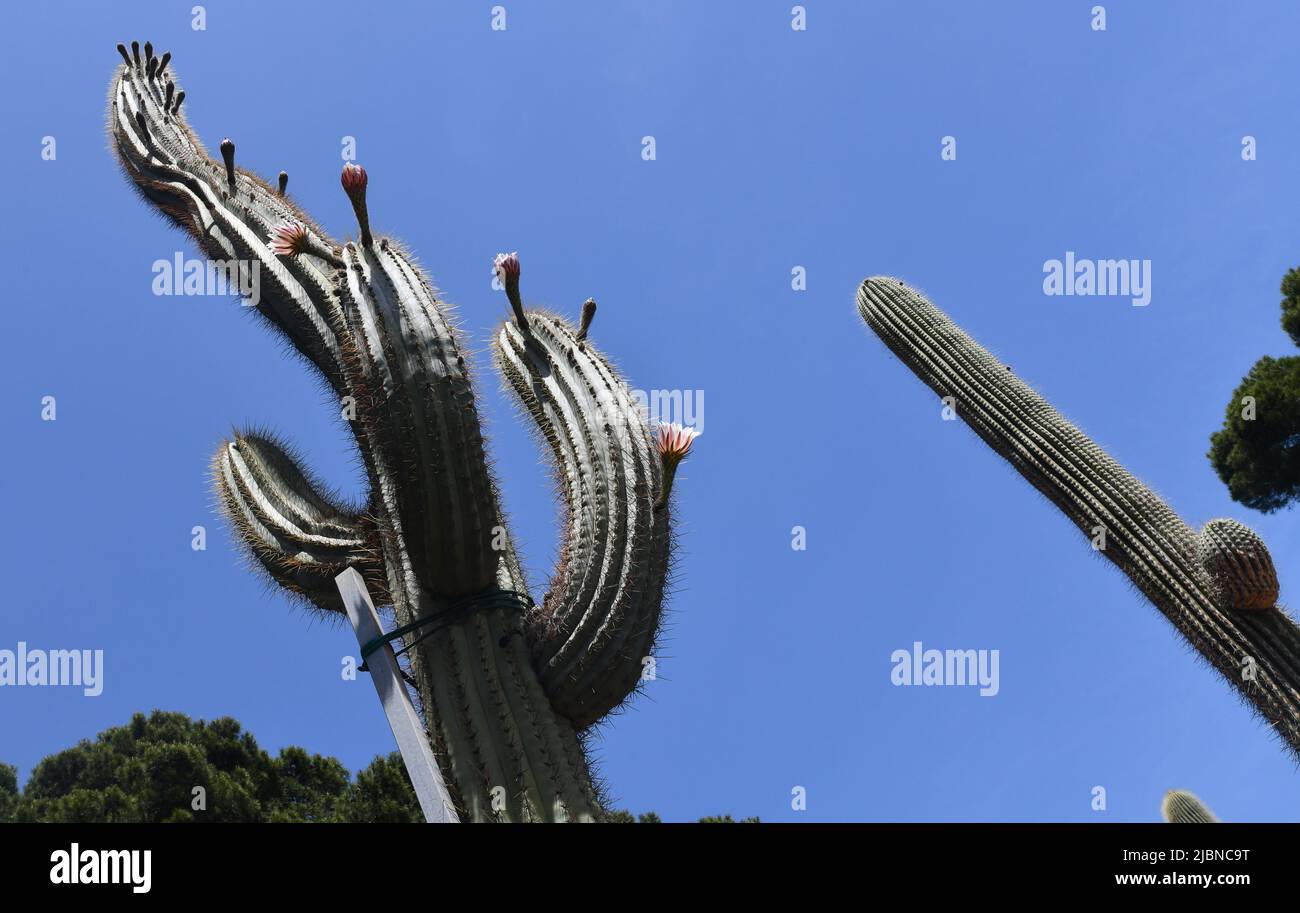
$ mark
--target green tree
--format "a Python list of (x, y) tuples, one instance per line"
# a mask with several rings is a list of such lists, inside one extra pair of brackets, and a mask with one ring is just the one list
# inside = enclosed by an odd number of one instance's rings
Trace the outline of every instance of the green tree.
[(18, 798), (17, 777), (16, 767), (6, 764), (0, 763), (0, 824), (10, 820), (12, 808)]
[[(1300, 496), (1300, 356), (1276, 358), (1265, 356), (1258, 361), (1240, 383), (1226, 409), (1223, 428), (1211, 435), (1210, 461), (1234, 500), (1248, 507), (1268, 513), (1281, 509)], [(1300, 269), (1291, 269), (1282, 280), (1282, 326), (1295, 343), (1300, 347)]]
[[(425, 821), (399, 752), (377, 757), (352, 780), (339, 760), (292, 747), (283, 748), (277, 757), (270, 756), (236, 720), (226, 717), (212, 721), (194, 720), (181, 713), (155, 711), (148, 716), (137, 712), (126, 725), (107, 729), (95, 737), (39, 761), (21, 791), (15, 767), (0, 762), (0, 822), (90, 822), (273, 822), (418, 823)], [(616, 811), (605, 819), (615, 823), (662, 823), (658, 814)], [(702, 818), (700, 823), (733, 823), (726, 815)], [(195, 787), (202, 787), (202, 802), (196, 802)]]
[(346, 800), (346, 821), (360, 823), (422, 823), (424, 819), (404, 764), (399, 753), (395, 752), (385, 757), (378, 757), (365, 769), (359, 772)]
[(273, 759), (236, 720), (195, 721), (182, 714), (156, 711), (148, 716), (137, 713), (127, 725), (104, 730), (93, 742), (87, 740), (39, 761), (21, 792), (17, 789), (16, 770), (0, 764), (0, 821), (37, 822), (291, 822), (418, 821), (424, 820), (398, 754), (378, 757), (352, 782), (340, 761), (288, 746)]

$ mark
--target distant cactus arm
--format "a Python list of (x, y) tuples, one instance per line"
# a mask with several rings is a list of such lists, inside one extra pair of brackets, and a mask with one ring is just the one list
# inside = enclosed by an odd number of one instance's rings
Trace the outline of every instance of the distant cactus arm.
[(492, 341), (496, 363), (516, 395), (534, 419), (553, 456), (568, 512), (559, 562), (545, 601), (533, 618), (530, 633), (539, 674), (555, 707), (580, 727), (591, 725), (635, 690), (657, 633), (670, 552), (669, 506), (655, 507), (664, 477), (657, 447), (625, 381), (584, 336), (558, 317), (530, 311), (525, 333), (516, 321), (503, 324)]
[[(110, 88), (109, 139), (125, 172), (145, 198), (195, 238), (209, 258), (222, 262), (238, 261), (232, 277), (251, 287), (255, 262), (259, 313), (281, 332), (341, 392), (343, 355), (337, 335), (337, 307), (331, 294), (336, 244), (286, 197), (246, 171), (234, 167), (234, 144), (223, 142), (223, 163), (211, 159), (179, 110), (184, 93), (176, 93), (171, 74), (161, 70), (148, 44), (138, 64), (119, 46), (127, 63), (120, 67)], [(300, 223), (304, 230), (301, 254), (282, 256), (273, 252), (271, 239), (277, 226)]]
[(1103, 555), (1113, 561), (1192, 644), (1254, 707), (1296, 753), (1300, 753), (1300, 628), (1275, 606), (1278, 586), (1267, 551), (1256, 535), (1234, 521), (1212, 521), (1199, 536), (1154, 494), (922, 296), (897, 280), (879, 277), (865, 280), (857, 296), (860, 315), (895, 354), (941, 397), (954, 397), (957, 415), (1058, 507), (1090, 538), (1104, 529)]
[(1168, 823), (1219, 823), (1219, 819), (1192, 793), (1182, 790), (1169, 790), (1163, 799), (1161, 809), (1164, 820)]
[(374, 526), (335, 503), (280, 444), (262, 434), (246, 433), (221, 446), (214, 461), (214, 476), (220, 504), (249, 552), (278, 585), (328, 611), (344, 611), (334, 578), (349, 566), (361, 572), (377, 602), (387, 604), (384, 567)]

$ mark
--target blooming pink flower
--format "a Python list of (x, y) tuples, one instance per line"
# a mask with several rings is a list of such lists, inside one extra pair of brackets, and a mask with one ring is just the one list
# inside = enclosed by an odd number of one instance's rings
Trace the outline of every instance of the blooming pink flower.
[(499, 253), (494, 259), (494, 270), (499, 279), (505, 284), (511, 281), (518, 281), (521, 270), (520, 262), (517, 251), (509, 254)]
[(689, 455), (694, 441), (702, 433), (694, 429), (684, 427), (678, 423), (660, 423), (658, 427), (657, 446), (662, 459), (666, 464), (674, 466)]
[(308, 250), (309, 238), (305, 226), (297, 222), (285, 222), (275, 227), (269, 239), (272, 252), (280, 256), (290, 256), (304, 253)]

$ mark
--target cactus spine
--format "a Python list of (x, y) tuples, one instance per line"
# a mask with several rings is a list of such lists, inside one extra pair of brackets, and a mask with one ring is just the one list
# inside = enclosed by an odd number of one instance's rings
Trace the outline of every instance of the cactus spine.
[(143, 62), (134, 42), (110, 87), (109, 134), (119, 162), (142, 196), (194, 238), (208, 255), (260, 280), (258, 312), (310, 362), (340, 398), (364, 462), (371, 495), (363, 509), (351, 509), (326, 492), (284, 445), (265, 433), (241, 432), (217, 451), (213, 472), (220, 501), (249, 552), (279, 586), (326, 612), (341, 610), (333, 577), (349, 566), (360, 571), (377, 603), (391, 606), (397, 625), (424, 622), (408, 635), (410, 670), (422, 702), (428, 734), (462, 819), (508, 821), (589, 821), (603, 814), (579, 734), (630, 697), (658, 630), (671, 542), (669, 488), (660, 450), (623, 379), (586, 338), (596, 304), (587, 302), (578, 331), (557, 316), (523, 310), (517, 256), (497, 258), (514, 317), (493, 335), (494, 358), (550, 446), (568, 508), (559, 567), (540, 607), (531, 601), (490, 473), (469, 368), (447, 305), (396, 240), (371, 234), (364, 169), (348, 163), (341, 178), (360, 225), (359, 242), (338, 243), (286, 196), (287, 172), (274, 188), (235, 165), (235, 143), (223, 140), (220, 163), (209, 156), (180, 113), (185, 94), (147, 43)]
[(1161, 807), (1162, 815), (1166, 823), (1219, 823), (1219, 819), (1192, 793), (1181, 790), (1170, 790), (1165, 794)]
[(1295, 753), (1300, 753), (1300, 629), (1276, 604), (1278, 588), (1271, 560), (1260, 538), (1236, 521), (1214, 520), (1198, 535), (1177, 514), (920, 294), (894, 278), (876, 277), (865, 280), (858, 293), (858, 309), (865, 322), (912, 371), (941, 397), (955, 397), (957, 415), (1090, 538), (1104, 530), (1104, 555), (1119, 567), (1201, 655), (1241, 693)]

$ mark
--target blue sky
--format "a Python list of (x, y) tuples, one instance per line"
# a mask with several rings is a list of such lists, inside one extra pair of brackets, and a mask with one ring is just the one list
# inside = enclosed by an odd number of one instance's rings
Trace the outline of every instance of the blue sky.
[[(191, 123), (210, 148), (231, 135), (241, 164), (269, 176), (287, 168), (295, 197), (336, 237), (356, 232), (339, 180), (341, 137), (356, 136), (376, 232), (397, 235), (417, 252), (472, 334), (493, 455), (539, 594), (555, 551), (557, 510), (537, 450), (481, 353), (507, 306), (488, 273), (496, 251), (520, 250), (526, 299), (575, 315), (589, 294), (602, 305), (592, 334), (638, 388), (704, 390), (705, 432), (678, 479), (681, 550), (667, 642), (649, 695), (604, 728), (594, 748), (618, 805), (678, 820), (723, 812), (775, 820), (1155, 821), (1164, 789), (1192, 788), (1226, 821), (1297, 819), (1295, 763), (1162, 619), (1071, 525), (960, 423), (941, 421), (938, 402), (859, 322), (853, 292), (863, 276), (887, 272), (913, 282), (1197, 526), (1213, 516), (1237, 516), (1264, 534), (1278, 567), (1284, 603), (1300, 584), (1300, 523), (1290, 511), (1263, 518), (1231, 503), (1204, 455), (1233, 387), (1260, 354), (1289, 354), (1278, 320), (1278, 281), (1300, 258), (1300, 226), (1293, 217), (1300, 133), (1294, 3), (1107, 3), (1107, 31), (1091, 30), (1091, 3), (807, 3), (807, 31), (791, 30), (790, 2), (506, 2), (507, 31), (490, 30), (490, 4), (321, 3), (208, 3), (206, 31), (192, 31), (186, 3), (22, 5), (10, 11), (9, 72), (26, 75), (6, 103), (7, 343), (1, 364), (7, 597), (0, 615), (0, 646), (105, 649), (105, 693), (93, 700), (70, 688), (0, 690), (0, 758), (27, 772), (42, 757), (150, 708), (238, 718), (269, 750), (296, 743), (359, 767), (394, 746), (369, 681), (342, 682), (339, 659), (356, 648), (351, 630), (312, 620), (245, 570), (212, 503), (207, 461), (232, 424), (266, 423), (301, 447), (318, 473), (353, 495), (362, 488), (346, 432), (305, 370), (229, 299), (153, 296), (151, 263), (194, 248), (138, 201), (106, 151), (103, 104), (119, 41), (148, 40), (173, 54)], [(1042, 295), (1042, 264), (1071, 250), (1083, 257), (1151, 259), (1152, 302)], [(1001, 692), (892, 686), (890, 654), (919, 640), (928, 647), (999, 650)], [(190, 550), (193, 525), (208, 527), (208, 550)], [(957, 137), (957, 160), (940, 160), (941, 137)], [(1242, 136), (1257, 137), (1258, 160), (1241, 160)], [(57, 422), (40, 421), (45, 395), (57, 397)], [(792, 787), (807, 788), (807, 811), (790, 809)], [(793, 526), (807, 528), (807, 550), (791, 549)], [(1107, 810), (1091, 810), (1092, 787), (1106, 788)], [(41, 160), (43, 136), (56, 137), (57, 159)], [(793, 267), (806, 267), (807, 290), (791, 290)], [(644, 135), (656, 137), (657, 160), (641, 159)]]

